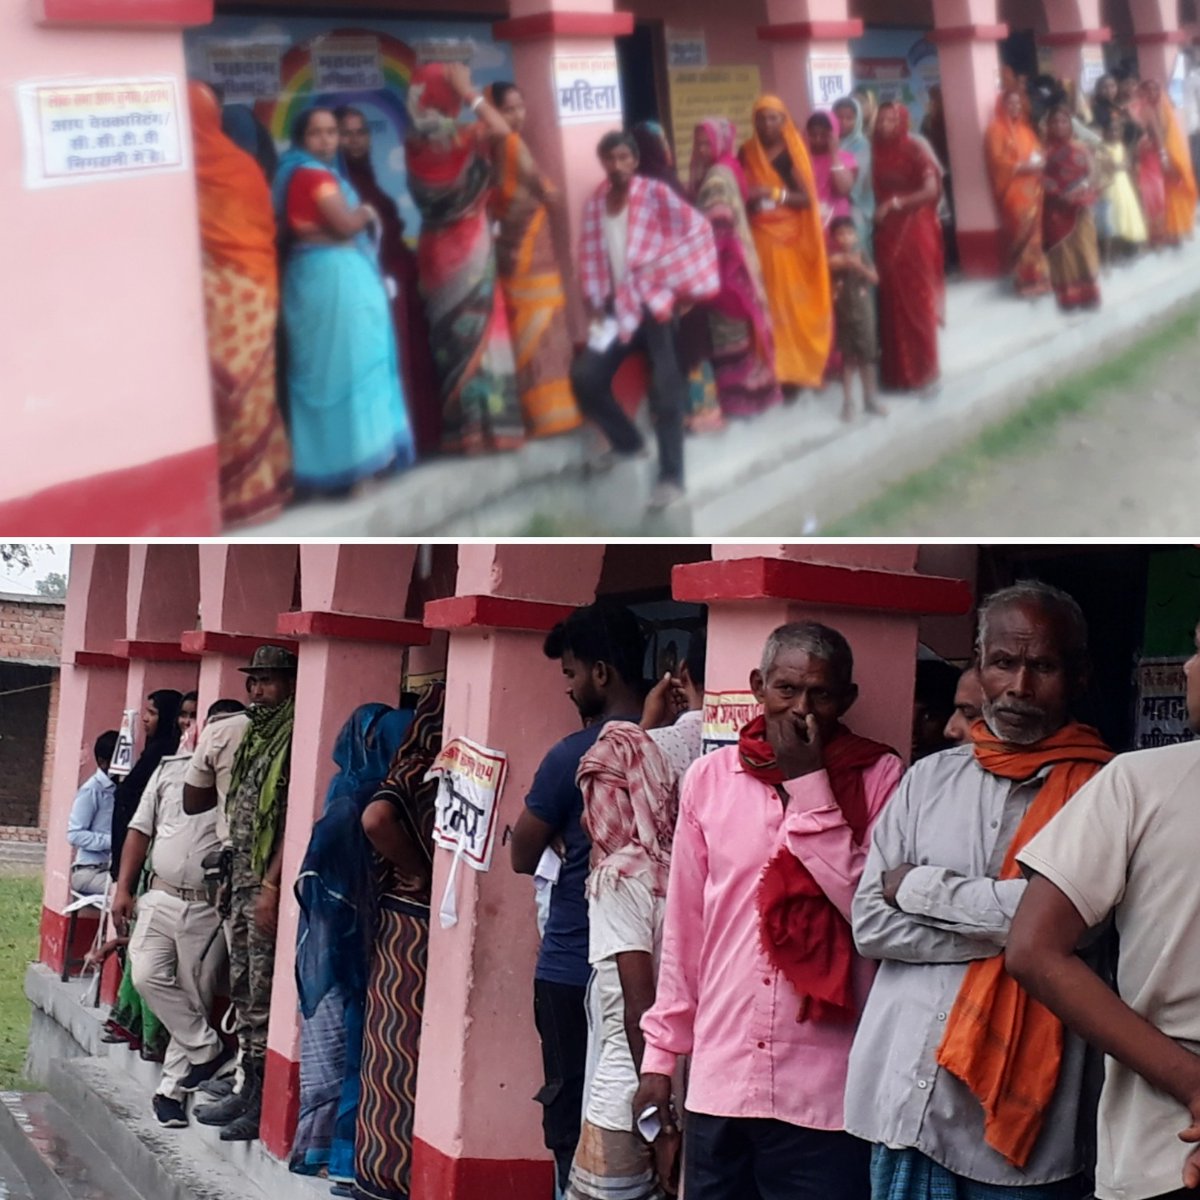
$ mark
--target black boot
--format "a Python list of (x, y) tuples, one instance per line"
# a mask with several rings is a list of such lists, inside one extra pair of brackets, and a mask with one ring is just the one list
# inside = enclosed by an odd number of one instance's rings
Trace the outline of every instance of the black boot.
[(263, 1060), (247, 1059), (243, 1063), (245, 1074), (242, 1096), (244, 1103), (242, 1112), (222, 1128), (220, 1135), (221, 1141), (250, 1141), (258, 1138), (262, 1103), (262, 1088), (264, 1065)]
[(226, 1126), (239, 1118), (246, 1112), (251, 1092), (251, 1064), (249, 1058), (243, 1057), (241, 1083), (231, 1092), (222, 1098), (209, 1103), (196, 1106), (193, 1111), (193, 1115), (200, 1124), (211, 1126)]

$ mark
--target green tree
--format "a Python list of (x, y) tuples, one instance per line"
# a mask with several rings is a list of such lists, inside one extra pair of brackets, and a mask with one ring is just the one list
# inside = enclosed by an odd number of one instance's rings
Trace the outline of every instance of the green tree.
[(49, 572), (45, 578), (37, 581), (35, 585), (38, 595), (50, 598), (65, 599), (67, 594), (67, 579), (61, 572)]

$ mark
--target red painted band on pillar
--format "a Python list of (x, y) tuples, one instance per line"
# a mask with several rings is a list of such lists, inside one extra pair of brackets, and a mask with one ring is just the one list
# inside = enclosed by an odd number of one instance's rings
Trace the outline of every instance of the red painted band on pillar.
[(172, 27), (211, 24), (214, 14), (214, 0), (38, 0), (36, 11), (37, 19), (44, 24), (75, 24), (142, 25), (160, 27)]
[(423, 622), (430, 629), (448, 630), (483, 629), (499, 629), (533, 632), (548, 632), (575, 611), (575, 606), (533, 600), (487, 595), (467, 595), (450, 597), (426, 602)]
[(1134, 44), (1138, 46), (1172, 45), (1185, 44), (1192, 40), (1191, 35), (1183, 30), (1161, 30), (1134, 34), (1133, 39)]
[(233, 656), (243, 655), (249, 660), (257, 648), (264, 644), (276, 645), (293, 653), (298, 653), (299, 641), (279, 637), (275, 634), (233, 634), (208, 630), (190, 630), (182, 632), (180, 642), (182, 649), (194, 655), (219, 654)]
[(609, 13), (553, 11), (493, 23), (493, 35), (496, 40), (517, 41), (551, 37), (599, 38), (627, 36), (633, 33), (635, 20), (632, 13)]
[(757, 35), (760, 40), (771, 42), (843, 41), (861, 37), (864, 31), (864, 22), (860, 19), (851, 19), (843, 21), (812, 21), (762, 25), (757, 28)]
[(550, 1160), (492, 1160), (451, 1157), (418, 1138), (414, 1138), (410, 1193), (411, 1200), (527, 1200), (531, 1197), (552, 1195), (554, 1168)]
[(317, 611), (279, 613), (276, 629), (277, 633), (295, 638), (320, 638), (405, 645), (428, 645), (432, 639), (429, 630), (419, 621), (362, 616), (342, 613)]
[(973, 24), (960, 26), (934, 29), (927, 36), (927, 40), (937, 45), (945, 45), (972, 42), (1003, 42), (1009, 35), (1009, 28), (1007, 24)]
[(1063, 47), (1078, 47), (1091, 44), (1105, 44), (1112, 41), (1112, 30), (1106, 26), (1096, 29), (1051, 33), (1037, 36), (1037, 41), (1039, 45), (1050, 48)]
[(770, 599), (895, 613), (960, 615), (969, 612), (973, 603), (971, 588), (964, 580), (918, 574), (764, 557), (677, 564), (672, 570), (672, 595), (677, 601), (701, 603), (740, 602)]
[(1000, 230), (970, 230), (956, 229), (956, 238), (961, 268), (965, 276), (972, 278), (999, 278), (1006, 273), (1006, 259)]
[(289, 1157), (298, 1121), (300, 1101), (299, 1064), (268, 1048), (263, 1083), (263, 1100), (260, 1127), (260, 1137), (267, 1150), (278, 1159), (286, 1161)]
[(160, 662), (197, 662), (199, 656), (182, 648), (179, 643), (161, 641), (120, 639), (113, 643), (113, 654), (118, 658)]
[(206, 537), (220, 534), (218, 507), (218, 452), (216, 443), (137, 466), (102, 473), (47, 488), (24, 497), (0, 501), (0, 529), (17, 536), (89, 538), (94, 536), (125, 537)]
[(109, 653), (83, 650), (77, 650), (69, 664), (78, 667), (107, 669), (116, 668), (128, 668), (128, 658)]

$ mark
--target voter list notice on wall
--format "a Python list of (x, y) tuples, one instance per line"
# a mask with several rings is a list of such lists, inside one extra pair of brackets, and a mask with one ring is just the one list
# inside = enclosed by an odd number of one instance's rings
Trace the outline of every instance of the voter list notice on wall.
[(178, 171), (185, 169), (185, 139), (181, 129), (180, 85), (173, 76), (135, 79), (22, 83), (18, 87), (24, 147), (24, 179), (27, 187), (38, 188), (155, 173)]

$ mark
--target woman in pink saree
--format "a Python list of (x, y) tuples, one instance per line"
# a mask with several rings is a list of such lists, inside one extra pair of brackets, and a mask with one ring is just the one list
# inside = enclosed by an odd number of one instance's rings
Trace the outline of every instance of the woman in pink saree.
[(817, 190), (817, 196), (823, 228), (828, 242), (831, 224), (836, 218), (853, 216), (852, 196), (859, 168), (854, 155), (839, 148), (831, 115), (820, 110), (811, 115), (806, 124), (806, 134)]
[(712, 362), (722, 414), (732, 417), (752, 417), (783, 399), (775, 373), (775, 354), (768, 305), (760, 267), (745, 208), (747, 183), (736, 153), (736, 131), (730, 121), (714, 118), (699, 123), (695, 129), (689, 188), (690, 199), (712, 224), (718, 252), (721, 292), (705, 305)]

